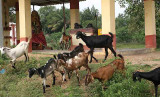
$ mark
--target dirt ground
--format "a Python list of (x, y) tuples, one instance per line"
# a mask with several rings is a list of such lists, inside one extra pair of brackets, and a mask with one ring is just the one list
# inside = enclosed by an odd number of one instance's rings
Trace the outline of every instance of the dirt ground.
[(153, 68), (160, 67), (160, 51), (153, 51), (155, 52), (145, 54), (133, 55), (128, 56), (124, 56), (125, 60), (132, 63), (133, 65), (136, 64), (144, 65), (147, 64), (153, 66)]
[[(155, 51), (151, 53), (142, 54), (134, 55), (127, 55), (129, 56), (125, 55), (124, 57), (126, 62), (130, 62), (134, 65), (135, 64), (146, 65), (144, 64), (153, 65), (159, 65), (160, 67), (160, 51)], [(41, 57), (52, 57), (53, 55), (38, 54), (29, 54), (30, 57), (34, 57), (38, 59)], [(104, 55), (95, 55), (95, 57), (99, 59), (103, 59), (104, 57)], [(24, 55), (23, 57), (19, 58), (19, 60), (24, 59)], [(113, 55), (112, 55), (107, 58), (113, 58)]]

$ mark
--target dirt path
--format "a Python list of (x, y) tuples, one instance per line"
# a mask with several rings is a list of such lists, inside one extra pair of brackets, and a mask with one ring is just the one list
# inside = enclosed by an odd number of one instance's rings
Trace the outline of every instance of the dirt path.
[(144, 54), (135, 55), (125, 56), (124, 57), (126, 61), (127, 63), (127, 61), (132, 63), (133, 65), (136, 64), (143, 65), (147, 64), (153, 66), (153, 68), (158, 67), (160, 67), (160, 51), (155, 51), (155, 52)]

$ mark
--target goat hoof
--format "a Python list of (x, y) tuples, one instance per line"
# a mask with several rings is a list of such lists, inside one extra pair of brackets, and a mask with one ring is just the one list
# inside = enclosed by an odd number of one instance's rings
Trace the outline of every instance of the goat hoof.
[(16, 69), (15, 66), (12, 66), (12, 68)]

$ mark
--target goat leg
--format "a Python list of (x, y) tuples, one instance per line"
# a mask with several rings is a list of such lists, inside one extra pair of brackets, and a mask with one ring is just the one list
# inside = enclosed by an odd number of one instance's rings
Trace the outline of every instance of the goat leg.
[(72, 73), (72, 71), (69, 71), (68, 73), (68, 77), (70, 80)]
[(12, 68), (16, 69), (15, 64), (15, 62), (14, 61), (10, 61), (11, 65), (12, 63)]
[(97, 63), (98, 61), (93, 55), (94, 48), (91, 48), (91, 51), (90, 56), (91, 56), (89, 64), (90, 63), (92, 62), (92, 58), (94, 58), (94, 59)]
[(25, 63), (26, 63), (28, 58), (26, 54), (27, 53), (24, 53), (25, 59)]
[(52, 85), (55, 85), (55, 77), (56, 79), (54, 72), (52, 73), (53, 81)]
[(158, 88), (158, 85), (155, 85), (155, 97), (159, 97), (157, 95)]
[(78, 73), (78, 70), (76, 70), (76, 74), (78, 82), (78, 86), (80, 86), (80, 81)]
[(98, 63), (98, 60), (93, 56), (92, 56), (97, 63)]
[(109, 48), (116, 58), (116, 53), (114, 49), (112, 48), (114, 47), (111, 47)]
[(43, 82), (43, 93), (45, 93), (45, 92), (46, 82), (45, 84), (46, 79), (44, 77)]
[(89, 61), (90, 64), (92, 62), (93, 52), (94, 49), (91, 49), (90, 57), (91, 55), (90, 59), (90, 63)]
[(107, 59), (108, 55), (108, 48), (105, 48), (105, 54), (106, 52), (105, 57), (103, 61), (104, 63), (106, 59)]

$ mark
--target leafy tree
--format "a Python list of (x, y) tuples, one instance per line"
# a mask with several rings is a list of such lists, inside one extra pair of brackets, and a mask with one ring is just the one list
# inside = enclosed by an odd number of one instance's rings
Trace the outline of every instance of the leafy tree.
[(133, 40), (129, 37), (132, 36), (130, 34), (132, 33), (128, 33), (128, 23), (127, 19), (128, 21), (127, 17), (122, 14), (118, 14), (120, 15), (116, 18), (116, 28), (117, 42), (130, 42)]
[(9, 10), (9, 18), (10, 22), (12, 22), (16, 23), (16, 14), (14, 6), (13, 8), (12, 6)]
[[(63, 11), (62, 7), (61, 9), (57, 9), (53, 6), (44, 6), (46, 7), (41, 7), (38, 12), (39, 12), (40, 17), (41, 19), (42, 27), (44, 32), (49, 34), (51, 33), (58, 32), (62, 31), (62, 29), (64, 25)], [(70, 19), (70, 14), (69, 9), (65, 9), (66, 25), (68, 26), (70, 22), (69, 23)]]
[[(128, 29), (127, 33), (130, 33), (130, 38), (128, 39), (132, 39), (133, 42), (137, 42), (144, 43), (145, 30), (144, 13), (144, 0), (117, 0), (121, 7), (125, 7), (126, 9), (124, 15), (128, 22), (127, 23), (127, 27), (128, 25), (127, 29)], [(159, 0), (155, 0), (155, 5), (156, 11), (155, 9), (156, 17), (156, 24), (157, 40), (157, 44), (159, 44), (160, 40), (160, 27), (159, 29), (160, 25), (160, 2)], [(120, 27), (122, 26), (116, 26), (116, 30), (119, 34), (123, 31), (119, 32), (119, 29), (124, 29)], [(117, 19), (116, 24), (117, 22), (120, 19)], [(125, 20), (123, 22), (127, 22)], [(118, 34), (117, 37), (119, 37)], [(126, 31), (125, 29), (124, 31)]]
[(83, 27), (85, 27), (90, 23), (92, 23), (95, 28), (96, 26), (96, 14), (97, 16), (97, 24), (98, 28), (101, 28), (101, 15), (99, 15), (99, 12), (97, 8), (96, 10), (94, 6), (92, 6), (91, 10), (89, 7), (85, 9), (81, 12), (80, 11), (80, 15), (81, 25), (82, 23)]

